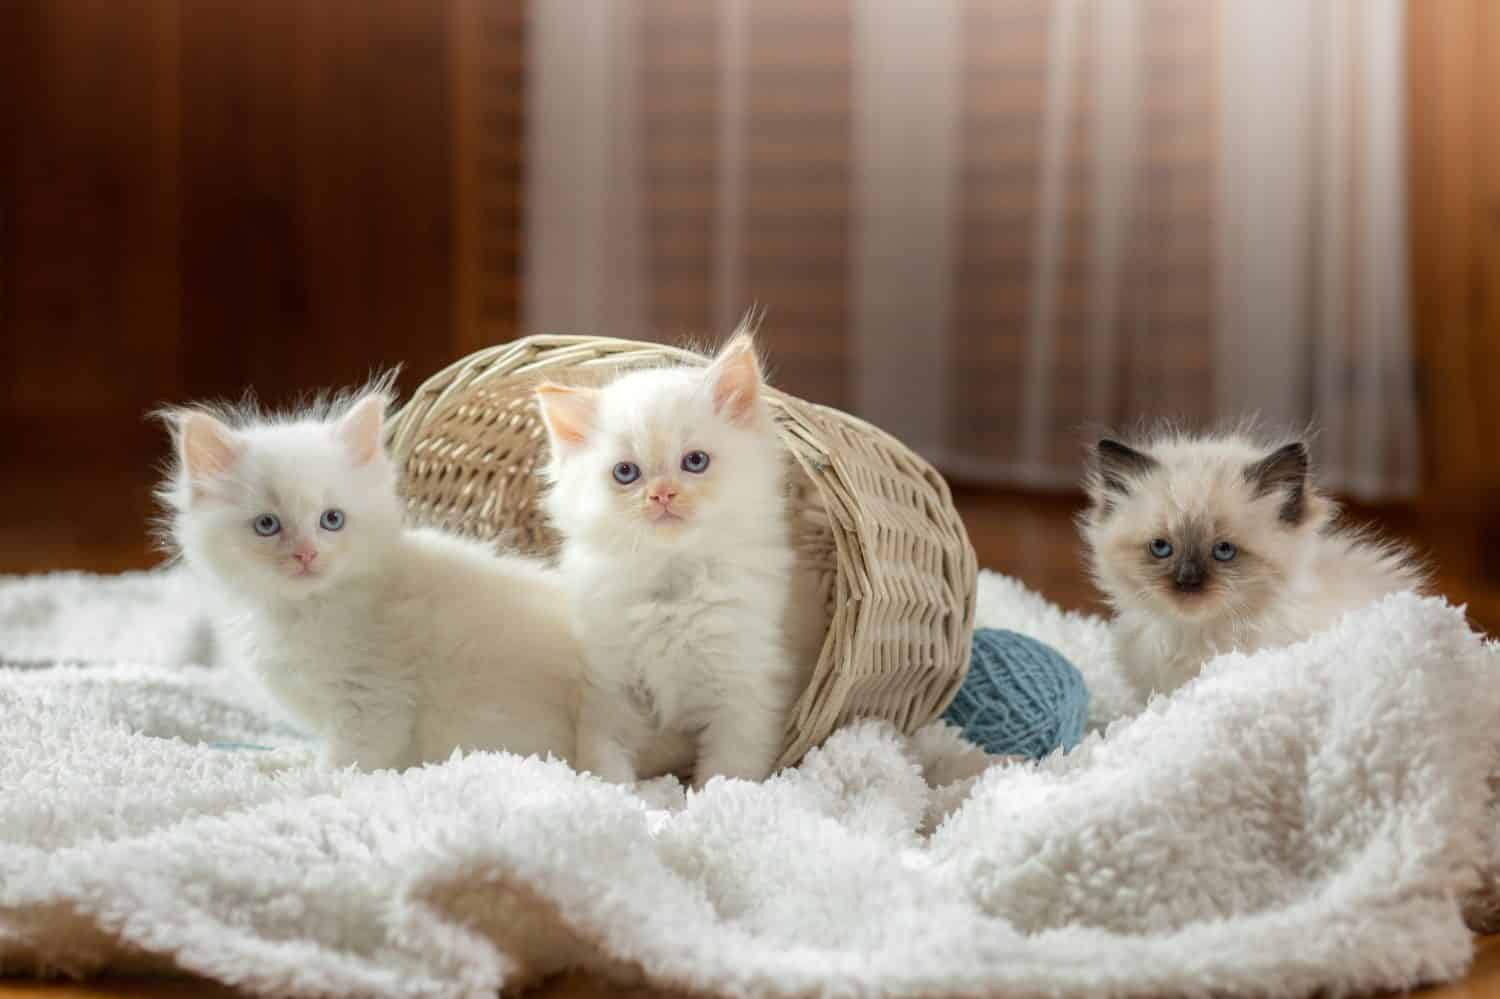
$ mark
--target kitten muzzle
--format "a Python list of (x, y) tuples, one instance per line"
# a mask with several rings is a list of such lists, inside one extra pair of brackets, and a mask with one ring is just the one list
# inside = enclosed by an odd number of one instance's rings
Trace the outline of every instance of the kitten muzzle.
[(314, 563), (318, 555), (317, 550), (306, 543), (298, 545), (292, 553), (290, 562), (291, 574), (295, 579), (315, 576)]
[(1207, 578), (1206, 567), (1199, 561), (1194, 558), (1181, 561), (1176, 568), (1173, 578), (1174, 589), (1183, 593), (1194, 593), (1203, 591)]
[(649, 485), (646, 493), (648, 501), (647, 512), (648, 518), (657, 523), (680, 521), (684, 518), (671, 506), (679, 494), (679, 486), (675, 481), (658, 479)]

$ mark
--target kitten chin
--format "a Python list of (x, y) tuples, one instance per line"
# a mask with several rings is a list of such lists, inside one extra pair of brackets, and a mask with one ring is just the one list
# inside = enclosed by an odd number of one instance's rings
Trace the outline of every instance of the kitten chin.
[(1116, 613), (1113, 625), (1117, 657), (1142, 694), (1171, 691), (1193, 677), (1209, 657), (1232, 650), (1248, 652), (1305, 638), (1348, 611), (1397, 590), (1423, 588), (1423, 573), (1409, 551), (1365, 533), (1338, 527), (1336, 507), (1313, 484), (1307, 448), (1301, 441), (1270, 441), (1242, 432), (1204, 436), (1169, 431), (1130, 445), (1105, 438), (1092, 449), (1085, 485), (1091, 503), (1078, 524), (1089, 554), (1092, 577)]
[(716, 775), (760, 779), (768, 776), (782, 747), (787, 713), (805, 671), (791, 631), (795, 562), (783, 500), (785, 456), (773, 423), (749, 331), (741, 329), (706, 368), (667, 368), (633, 371), (598, 389), (543, 385), (537, 395), (551, 446), (545, 509), (564, 538), (560, 567), (578, 606), (587, 662), (579, 729), (579, 765), (607, 779), (629, 783), (659, 755), (661, 743), (689, 736), (695, 744), (694, 780), (700, 784)]
[(446, 759), (457, 748), (572, 757), (575, 745), (573, 714), (581, 662), (569, 606), (554, 571), (530, 560), (497, 554), (486, 544), (404, 526), (394, 464), (382, 448), (384, 412), (391, 400), (384, 386), (296, 414), (265, 416), (253, 410), (189, 409), (169, 412), (178, 458), (161, 489), (167, 539), (182, 559), (219, 593), (226, 634), (274, 696), (321, 739), (324, 766), (378, 769)]

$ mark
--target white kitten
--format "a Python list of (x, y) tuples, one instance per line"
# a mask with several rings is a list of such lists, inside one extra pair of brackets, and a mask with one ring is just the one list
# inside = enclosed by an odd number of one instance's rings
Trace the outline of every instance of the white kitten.
[(267, 419), (255, 413), (190, 408), (167, 412), (176, 437), (178, 461), (159, 493), (166, 507), (168, 538), (191, 567), (218, 589), (236, 637), (271, 693), (324, 740), (320, 762), (329, 767), (397, 768), (446, 758), (457, 747), (571, 757), (580, 651), (554, 570), (519, 557), (498, 555), (482, 544), (431, 530), (404, 527), (395, 466), (382, 447), (382, 421), (390, 398), (379, 386), (371, 392), (289, 417)]
[(1407, 550), (1336, 523), (1337, 508), (1309, 482), (1308, 451), (1303, 443), (1263, 444), (1242, 433), (1199, 438), (1169, 431), (1135, 448), (1106, 439), (1096, 445), (1086, 483), (1092, 506), (1079, 521), (1095, 581), (1118, 614), (1113, 626), (1117, 656), (1142, 695), (1173, 690), (1195, 676), (1205, 660), (1231, 649), (1247, 652), (1304, 639), (1345, 612), (1392, 592), (1423, 587), (1423, 573)]
[(762, 378), (749, 333), (741, 329), (706, 369), (683, 367), (629, 372), (600, 390), (542, 385), (537, 394), (551, 440), (547, 510), (564, 537), (561, 568), (576, 605), (587, 661), (580, 703), (578, 766), (611, 781), (628, 782), (648, 773), (686, 741), (699, 787), (714, 775), (759, 779), (769, 776), (784, 741), (788, 711), (802, 673), (786, 631), (795, 572), (783, 498), (784, 454), (762, 393)]

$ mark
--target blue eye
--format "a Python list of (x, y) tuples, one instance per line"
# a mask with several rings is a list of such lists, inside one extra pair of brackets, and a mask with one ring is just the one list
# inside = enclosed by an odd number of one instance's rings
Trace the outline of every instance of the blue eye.
[(253, 528), (256, 534), (263, 537), (270, 537), (279, 533), (281, 529), (280, 520), (275, 516), (270, 514), (262, 514), (253, 521)]
[(710, 463), (710, 457), (707, 453), (700, 450), (695, 450), (687, 453), (682, 457), (681, 468), (690, 473), (700, 474), (706, 470)]
[(613, 468), (613, 477), (618, 484), (627, 485), (640, 478), (640, 468), (634, 462), (619, 462)]
[(1233, 560), (1237, 554), (1237, 547), (1231, 543), (1226, 541), (1222, 541), (1215, 544), (1212, 550), (1212, 555), (1214, 559), (1223, 562), (1227, 562)]
[(328, 509), (323, 512), (320, 519), (320, 527), (325, 530), (330, 531), (338, 531), (344, 526), (345, 520), (345, 515), (341, 510), (335, 509)]
[(1162, 538), (1158, 538), (1151, 541), (1148, 547), (1152, 556), (1159, 559), (1163, 559), (1169, 557), (1173, 552), (1173, 545), (1166, 539)]

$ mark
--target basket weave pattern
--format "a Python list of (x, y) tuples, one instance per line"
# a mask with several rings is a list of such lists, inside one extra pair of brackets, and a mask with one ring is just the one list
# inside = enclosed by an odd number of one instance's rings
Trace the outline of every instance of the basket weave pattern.
[[(792, 465), (788, 486), (788, 509), (800, 564), (817, 575), (828, 618), (827, 636), (809, 685), (792, 709), (780, 764), (793, 764), (842, 724), (859, 716), (887, 719), (908, 733), (938, 716), (954, 695), (968, 666), (977, 576), (974, 553), (941, 475), (897, 440), (852, 416), (771, 390), (766, 395)], [(476, 352), (427, 380), (391, 423), (389, 443), (402, 468), (402, 489), (413, 519), (484, 539), (497, 539), (531, 554), (551, 556), (559, 543), (538, 502), (547, 455), (547, 437), (531, 393), (539, 381), (597, 383), (632, 367), (707, 363), (696, 354), (656, 344), (584, 336), (535, 336)]]

